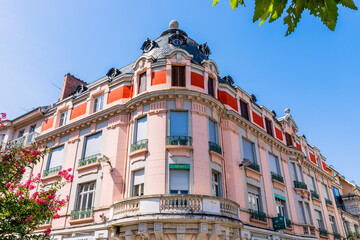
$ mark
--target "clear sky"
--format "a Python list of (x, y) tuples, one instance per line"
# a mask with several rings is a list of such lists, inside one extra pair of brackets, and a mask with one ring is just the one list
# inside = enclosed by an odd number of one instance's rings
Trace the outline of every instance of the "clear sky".
[(92, 82), (105, 75), (111, 66), (119, 68), (135, 60), (142, 53), (140, 47), (147, 37), (155, 39), (167, 28), (170, 20), (175, 19), (179, 21), (180, 28), (199, 43), (207, 42), (212, 52), (210, 56), (218, 64), (221, 76), (230, 75), (241, 88), (256, 95), (259, 104), (275, 110), (280, 118), (285, 108), (290, 108), (292, 115), (299, 127), (299, 134), (305, 134), (310, 144), (318, 147), (327, 159), (327, 164), (332, 165), (349, 180), (354, 180), (360, 185), (359, 135), (360, 103), (360, 68), (359, 64), (360, 50), (360, 12), (340, 7), (338, 23), (335, 33), (329, 30), (317, 19), (305, 12), (295, 32), (291, 36), (284, 38), (286, 28), (283, 24), (282, 19), (270, 24), (266, 23), (260, 27), (252, 22), (254, 6), (253, 0), (246, 0), (247, 7), (233, 11), (227, 0), (221, 0), (217, 6), (211, 8), (212, 0), (184, 0), (180, 1), (158, 0), (122, 1), (68, 0), (56, 1), (20, 0), (16, 1), (0, 0), (0, 112), (7, 112), (10, 120), (38, 106), (54, 103), (58, 100), (61, 91), (52, 84), (62, 87), (64, 75), (69, 72), (87, 82)]

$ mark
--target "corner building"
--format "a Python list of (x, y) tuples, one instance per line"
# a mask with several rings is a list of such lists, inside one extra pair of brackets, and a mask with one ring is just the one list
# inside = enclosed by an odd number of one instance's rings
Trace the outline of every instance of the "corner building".
[(276, 118), (275, 112), (257, 104), (255, 96), (247, 93), (234, 83), (230, 76), (220, 77), (216, 63), (209, 58), (210, 50), (206, 43), (200, 45), (193, 40), (172, 21), (169, 29), (165, 31), (155, 40), (147, 39), (141, 47), (143, 53), (136, 61), (120, 69), (113, 68), (102, 78), (89, 84), (69, 74), (65, 75), (60, 101), (55, 104), (37, 109), (6, 123), (6, 127), (0, 130), (0, 136), (3, 143), (10, 141), (27, 146), (34, 142), (54, 150), (42, 162), (26, 172), (25, 178), (40, 172), (44, 179), (43, 187), (56, 180), (58, 170), (72, 168), (75, 177), (73, 183), (61, 190), (61, 195), (70, 195), (70, 203), (60, 211), (61, 218), (47, 221), (38, 229), (52, 227), (52, 239), (63, 240), (116, 239), (127, 240), (171, 240), (300, 239), (341, 239), (344, 235), (334, 197), (331, 191), (332, 176), (327, 172), (326, 159), (315, 146), (309, 145), (305, 136), (297, 134), (298, 128), (288, 108), (284, 117)]

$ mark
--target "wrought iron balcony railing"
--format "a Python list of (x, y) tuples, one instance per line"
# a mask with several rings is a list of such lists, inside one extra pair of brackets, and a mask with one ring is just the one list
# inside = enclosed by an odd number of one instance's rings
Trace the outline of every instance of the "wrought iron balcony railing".
[(295, 188), (298, 188), (307, 190), (307, 185), (305, 183), (297, 181), (294, 181), (294, 184)]
[(325, 199), (325, 203), (329, 205), (333, 205), (332, 201), (326, 198)]
[(130, 148), (130, 152), (131, 152), (141, 149), (147, 149), (148, 147), (148, 139), (142, 139), (144, 140), (140, 140), (132, 144), (131, 144)]
[(166, 144), (169, 145), (177, 145), (192, 146), (192, 137), (188, 136), (168, 136), (167, 139)]
[(13, 140), (8, 143), (12, 145), (14, 146), (19, 147), (30, 145), (39, 134), (40, 133), (35, 132), (31, 132), (31, 133), (23, 135), (23, 136)]
[(318, 228), (320, 236), (328, 236), (328, 234), (327, 230), (319, 228), (319, 230)]
[(316, 199), (320, 200), (320, 198), (318, 194), (319, 193), (317, 193), (313, 191), (311, 191), (311, 197)]
[(333, 233), (334, 237), (334, 239), (341, 239), (341, 235), (338, 233)]
[(251, 210), (251, 209), (249, 210), (250, 216), (251, 219), (262, 221), (265, 222), (268, 220), (266, 220), (267, 216), (266, 213), (259, 211)]
[(276, 173), (272, 172), (271, 173), (271, 178), (280, 182), (284, 183), (284, 178), (280, 175)]
[(78, 166), (80, 167), (83, 166), (88, 165), (94, 163), (98, 161), (98, 158), (102, 155), (99, 153), (97, 154), (95, 154), (79, 160)]
[(217, 143), (211, 142), (209, 140), (209, 150), (212, 151), (213, 151), (220, 154), (221, 156), (222, 152), (222, 149)]
[(43, 171), (43, 177), (45, 177), (57, 174), (62, 168), (61, 164), (60, 166), (57, 166)]
[(258, 172), (260, 172), (260, 166), (259, 165), (255, 163), (251, 163), (251, 164), (246, 167), (248, 167)]
[(83, 219), (84, 218), (89, 218), (93, 217), (93, 208), (86, 208), (88, 209), (77, 210), (73, 210), (71, 213), (71, 220)]

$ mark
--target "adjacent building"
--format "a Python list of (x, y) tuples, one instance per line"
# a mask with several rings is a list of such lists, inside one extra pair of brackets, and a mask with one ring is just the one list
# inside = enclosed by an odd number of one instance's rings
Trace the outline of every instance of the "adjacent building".
[[(156, 40), (146, 39), (141, 47), (142, 53), (137, 60), (122, 68), (113, 68), (103, 77), (91, 83), (87, 83), (69, 74), (65, 75), (61, 96), (57, 103), (36, 109), (11, 121), (5, 122), (6, 126), (0, 129), (1, 143), (12, 141), (26, 146), (34, 142), (52, 149), (51, 153), (39, 164), (28, 170), (27, 175), (41, 173), (44, 179), (44, 187), (55, 180), (59, 170), (73, 168), (74, 182), (62, 189), (61, 194), (70, 196), (69, 205), (60, 212), (61, 218), (47, 221), (40, 228), (52, 227), (52, 239), (62, 240), (119, 239), (125, 240), (156, 239), (202, 240), (259, 239), (340, 239), (346, 236), (341, 223), (346, 213), (337, 207), (339, 200), (333, 193), (333, 187), (337, 185), (331, 171), (327, 168), (326, 159), (315, 146), (310, 145), (305, 136), (298, 133), (298, 126), (287, 108), (283, 117), (277, 117), (275, 112), (257, 103), (256, 97), (235, 86), (231, 76), (220, 77), (220, 71), (215, 61), (209, 58), (210, 50), (206, 43), (198, 44), (179, 28), (177, 21), (171, 21), (169, 30), (164, 31)], [(359, 213), (348, 199), (359, 199), (343, 185), (341, 206), (349, 206), (351, 215)]]

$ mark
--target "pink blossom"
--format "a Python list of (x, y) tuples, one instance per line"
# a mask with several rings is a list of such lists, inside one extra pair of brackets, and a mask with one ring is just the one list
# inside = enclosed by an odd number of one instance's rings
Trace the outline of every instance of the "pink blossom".
[(73, 168), (70, 168), (66, 171), (70, 172), (72, 169)]
[(57, 213), (53, 215), (53, 219), (57, 219), (60, 218), (60, 215)]
[(43, 231), (43, 232), (48, 235), (51, 233), (51, 229), (49, 228)]

